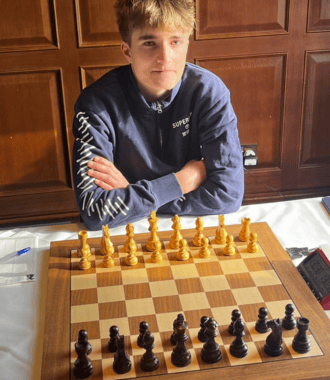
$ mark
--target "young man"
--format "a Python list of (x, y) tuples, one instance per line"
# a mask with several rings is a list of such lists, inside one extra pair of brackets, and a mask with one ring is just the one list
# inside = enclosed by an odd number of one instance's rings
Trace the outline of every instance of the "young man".
[(121, 47), (128, 64), (111, 71), (83, 91), (76, 104), (73, 131), (75, 138), (73, 157), (73, 168), (76, 196), (81, 215), (87, 227), (92, 230), (100, 230), (105, 223), (112, 227), (138, 220), (149, 215), (152, 210), (157, 210), (157, 214), (202, 215), (234, 212), (240, 207), (243, 195), (244, 184), (241, 147), (238, 137), (236, 117), (231, 105), (229, 91), (218, 77), (204, 69), (186, 62), (189, 39), (194, 27), (194, 0), (117, 0), (116, 7), (118, 25), (123, 41)]

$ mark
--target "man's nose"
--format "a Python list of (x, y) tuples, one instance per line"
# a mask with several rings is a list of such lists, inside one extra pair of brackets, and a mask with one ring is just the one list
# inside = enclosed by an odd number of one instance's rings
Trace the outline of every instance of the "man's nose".
[(158, 54), (157, 61), (163, 63), (167, 63), (171, 60), (172, 56), (172, 50), (169, 45), (165, 44), (163, 44), (162, 46), (161, 44)]

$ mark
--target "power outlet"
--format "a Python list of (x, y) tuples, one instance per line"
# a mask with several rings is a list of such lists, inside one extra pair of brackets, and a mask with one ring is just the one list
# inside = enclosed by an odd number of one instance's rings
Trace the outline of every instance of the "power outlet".
[(249, 144), (247, 145), (241, 145), (242, 150), (243, 154), (249, 150), (252, 150), (255, 154), (257, 157), (257, 149), (258, 145), (256, 144)]
[(243, 159), (243, 163), (244, 167), (256, 167), (258, 164), (257, 145), (258, 144), (250, 144), (246, 145), (241, 145), (242, 149)]

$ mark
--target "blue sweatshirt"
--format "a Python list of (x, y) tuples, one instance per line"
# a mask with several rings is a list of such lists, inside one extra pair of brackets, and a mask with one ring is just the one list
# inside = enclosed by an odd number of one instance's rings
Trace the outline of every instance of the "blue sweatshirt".
[[(171, 214), (200, 216), (210, 214), (223, 214), (237, 211), (241, 204), (244, 190), (244, 182), (242, 156), (237, 127), (237, 120), (230, 101), (230, 93), (221, 80), (214, 74), (198, 66), (187, 63), (182, 78), (165, 101), (148, 104), (139, 90), (130, 66), (123, 66), (111, 71), (85, 89), (77, 100), (73, 128), (75, 139), (73, 154), (73, 176), (77, 202), (83, 220), (89, 230), (100, 230), (104, 224), (114, 227), (132, 222), (148, 216), (153, 209), (159, 214)], [(108, 191), (96, 186), (93, 179), (87, 175), (87, 163), (95, 156), (101, 156), (111, 161), (130, 183), (129, 187)], [(188, 161), (204, 158), (207, 172), (207, 180), (200, 188), (184, 195), (174, 173), (182, 169)]]

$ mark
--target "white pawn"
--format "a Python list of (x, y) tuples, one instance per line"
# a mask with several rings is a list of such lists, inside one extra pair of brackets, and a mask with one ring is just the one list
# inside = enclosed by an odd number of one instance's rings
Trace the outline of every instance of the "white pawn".
[(183, 261), (188, 260), (190, 256), (189, 254), (187, 241), (185, 239), (181, 239), (179, 245), (180, 248), (177, 254), (177, 259), (181, 261)]
[(209, 244), (208, 238), (204, 236), (201, 240), (201, 247), (199, 252), (199, 256), (202, 258), (210, 258), (211, 254), (210, 255)]
[(114, 266), (115, 264), (114, 260), (112, 257), (112, 256), (114, 252), (114, 248), (112, 244), (108, 246), (107, 245), (105, 253), (106, 252), (103, 257), (102, 263), (102, 267), (106, 268), (110, 268)]
[(236, 251), (235, 253), (234, 242), (233, 235), (227, 235), (226, 244), (223, 251), (224, 255), (229, 256), (235, 255)]
[(247, 246), (247, 252), (250, 253), (257, 253), (259, 250), (259, 246), (257, 242), (257, 234), (255, 233), (251, 233), (249, 238), (249, 242)]
[(126, 265), (131, 266), (133, 266), (137, 264), (138, 263), (138, 259), (135, 254), (137, 250), (137, 247), (135, 242), (132, 238), (129, 243), (129, 252), (125, 260)]
[(163, 257), (160, 251), (161, 251), (161, 244), (160, 240), (157, 240), (154, 244), (154, 251), (151, 256), (151, 262), (156, 263), (162, 263), (163, 261)]

